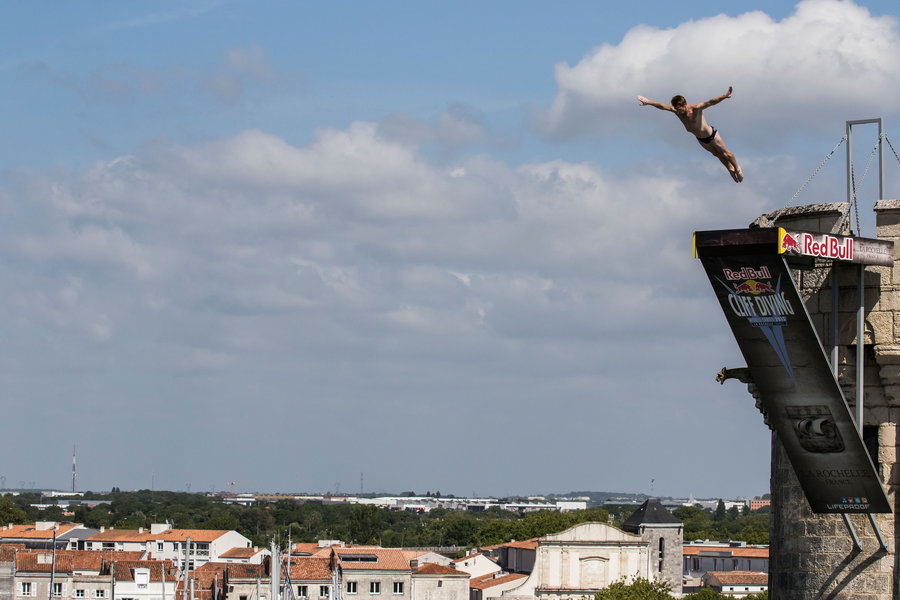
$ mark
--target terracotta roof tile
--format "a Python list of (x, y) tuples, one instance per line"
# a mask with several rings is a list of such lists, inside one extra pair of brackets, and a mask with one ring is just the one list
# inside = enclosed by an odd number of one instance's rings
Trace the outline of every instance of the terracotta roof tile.
[(508, 547), (533, 550), (538, 547), (538, 538), (533, 538), (529, 540), (519, 541), (515, 541), (500, 545)]
[(254, 579), (266, 576), (264, 565), (254, 564), (214, 562), (208, 562), (198, 567), (190, 574), (195, 580), (197, 586), (203, 589), (209, 589), (216, 580), (221, 584), (225, 581), (225, 573), (229, 579), (234, 578), (250, 578)]
[(738, 571), (718, 572), (712, 571), (707, 574), (716, 578), (722, 585), (751, 585), (755, 586), (768, 585), (768, 573), (749, 571)]
[[(95, 571), (99, 573), (105, 564), (110, 564), (117, 561), (140, 561), (144, 552), (136, 551), (111, 551), (59, 550), (56, 553), (56, 570), (60, 572), (87, 571)], [(19, 551), (17, 558), (17, 570), (36, 572), (49, 572), (52, 561), (52, 551)]]
[(77, 550), (73, 551), (62, 551), (62, 553), (67, 553), (73, 555), (73, 568), (77, 571), (95, 571), (99, 572), (104, 562), (141, 560), (144, 553), (141, 551), (98, 551)]
[(163, 581), (163, 570), (165, 567), (165, 581), (174, 581), (176, 577), (174, 566), (171, 560), (160, 561), (146, 560), (120, 560), (112, 563), (113, 567), (113, 576), (116, 581), (134, 581), (134, 569), (141, 568), (146, 568), (150, 570), (150, 581)]
[(478, 589), (482, 590), (502, 584), (511, 582), (528, 577), (528, 574), (518, 573), (509, 573), (495, 577), (494, 574), (488, 574), (471, 579), (469, 584), (470, 588)]
[[(54, 528), (41, 529), (37, 529), (35, 524), (25, 524), (23, 525), (14, 525), (0, 528), (0, 539), (43, 539), (52, 540), (54, 533)], [(69, 523), (59, 523), (55, 531), (58, 536), (77, 527), (81, 527), (81, 524)]]
[(87, 538), (87, 541), (130, 542), (144, 543), (155, 538), (147, 531), (139, 532), (139, 530), (121, 529), (109, 529), (102, 532), (99, 532)]
[(181, 529), (171, 529), (162, 532), (151, 537), (151, 539), (178, 542), (184, 542), (189, 536), (193, 542), (202, 542), (200, 543), (212, 542), (230, 532), (226, 530)]
[(427, 563), (413, 573), (417, 575), (436, 575), (459, 576), (468, 576), (468, 573), (454, 569), (452, 567), (431, 563)]
[[(16, 556), (16, 570), (28, 572), (50, 572), (53, 565), (53, 559), (52, 552), (48, 551), (40, 552), (19, 552)], [(73, 569), (73, 559), (71, 555), (63, 555), (57, 553), (55, 564), (55, 568), (56, 572), (72, 573)]]
[(291, 551), (292, 555), (296, 554), (300, 554), (313, 555), (320, 551), (321, 549), (317, 543), (296, 543), (291, 546)]
[[(395, 570), (410, 571), (409, 562), (401, 549), (370, 547), (336, 548), (331, 549), (339, 560), (343, 570)], [(354, 559), (359, 556), (362, 560)]]
[(230, 578), (254, 579), (266, 576), (265, 566), (260, 564), (236, 564), (232, 563), (227, 566), (228, 577)]
[(292, 560), (290, 574), (292, 581), (313, 580), (331, 580), (332, 573), (329, 565), (331, 561), (327, 558), (307, 557), (298, 557)]
[(208, 562), (198, 567), (190, 573), (195, 582), (195, 586), (201, 589), (210, 589), (214, 582), (218, 581), (220, 586), (223, 584), (225, 578), (224, 575), (230, 563), (218, 562)]
[(229, 549), (225, 552), (219, 554), (219, 558), (251, 558), (263, 550), (260, 548), (250, 548), (237, 547)]

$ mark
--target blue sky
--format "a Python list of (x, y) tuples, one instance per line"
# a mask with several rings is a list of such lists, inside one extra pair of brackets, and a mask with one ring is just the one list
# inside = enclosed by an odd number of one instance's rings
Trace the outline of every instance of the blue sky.
[[(246, 481), (245, 491), (358, 491), (362, 472), (366, 491), (436, 490), (464, 494), (525, 494), (587, 490), (651, 491), (666, 495), (752, 496), (768, 491), (768, 434), (745, 389), (712, 381), (719, 368), (743, 363), (689, 245), (693, 230), (744, 226), (760, 214), (783, 207), (843, 134), (845, 120), (883, 116), (889, 137), (900, 110), (900, 33), (893, 3), (808, 0), (798, 3), (659, 2), (604, 5), (587, 2), (204, 2), (7, 4), (0, 7), (0, 131), (0, 274), (1, 278), (0, 379), (9, 413), (0, 426), (1, 473), (9, 485), (68, 486), (72, 444), (78, 444), (80, 488), (226, 489), (228, 481)], [(746, 178), (740, 186), (665, 113), (637, 105), (636, 94), (665, 101), (677, 92), (696, 102), (723, 93), (732, 84), (735, 94), (706, 114), (741, 161)], [(844, 158), (840, 153), (794, 203), (844, 200)], [(860, 191), (863, 235), (871, 235), (874, 173)], [(864, 127), (854, 139), (855, 159), (863, 165), (876, 138)], [(887, 196), (897, 197), (900, 169), (889, 150), (886, 157)]]

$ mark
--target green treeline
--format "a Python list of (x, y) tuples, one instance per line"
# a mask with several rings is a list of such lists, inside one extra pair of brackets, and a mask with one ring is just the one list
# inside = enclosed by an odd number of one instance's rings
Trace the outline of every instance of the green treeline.
[(714, 511), (706, 510), (696, 506), (684, 506), (674, 509), (673, 513), (684, 525), (684, 540), (716, 540), (720, 541), (735, 540), (744, 541), (751, 544), (769, 544), (769, 536), (770, 514), (766, 512), (741, 512), (736, 509), (724, 510), (724, 504), (720, 501), (718, 509)]
[[(483, 511), (453, 511), (434, 509), (427, 513), (397, 511), (366, 505), (347, 505), (299, 504), (289, 500), (257, 504), (251, 507), (222, 503), (207, 495), (178, 492), (141, 490), (136, 492), (86, 493), (84, 498), (109, 501), (92, 508), (80, 505), (68, 516), (57, 506), (41, 510), (29, 506), (42, 500), (37, 494), (0, 497), (0, 523), (23, 523), (39, 521), (75, 521), (92, 528), (111, 527), (122, 529), (149, 528), (150, 524), (168, 522), (176, 528), (236, 530), (252, 540), (254, 545), (265, 546), (273, 539), (279, 542), (315, 542), (323, 538), (356, 543), (378, 544), (385, 547), (484, 546), (537, 537), (561, 531), (579, 523), (593, 521), (620, 525), (635, 510), (635, 506), (612, 506), (565, 513), (550, 511), (521, 514), (493, 508)], [(695, 507), (680, 507), (673, 512), (685, 523), (685, 539), (738, 539), (753, 543), (768, 543), (768, 514), (737, 515), (726, 513), (720, 518), (713, 512)]]
[[(639, 578), (635, 581), (628, 583), (620, 581), (614, 583), (594, 596), (594, 600), (675, 600), (668, 585), (659, 581), (653, 581)], [(720, 593), (710, 588), (703, 588), (698, 592), (685, 595), (681, 600), (727, 600), (734, 597)], [(768, 591), (744, 596), (744, 600), (768, 600)]]

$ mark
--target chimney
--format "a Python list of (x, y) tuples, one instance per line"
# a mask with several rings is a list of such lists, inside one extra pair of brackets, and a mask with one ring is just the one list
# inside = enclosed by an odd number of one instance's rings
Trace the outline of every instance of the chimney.
[(100, 533), (101, 533), (105, 532), (105, 527), (101, 525), (100, 529)]
[(144, 528), (143, 527), (139, 527), (138, 529), (138, 533), (141, 534), (144, 532)]

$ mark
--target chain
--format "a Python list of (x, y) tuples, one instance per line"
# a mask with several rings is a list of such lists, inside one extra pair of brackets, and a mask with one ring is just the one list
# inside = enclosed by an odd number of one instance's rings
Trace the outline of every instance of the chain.
[[(864, 172), (859, 182), (859, 186), (861, 187), (871, 164), (872, 160), (876, 153), (881, 142), (880, 138), (876, 143), (874, 148), (872, 152), (869, 157), (865, 167)], [(855, 189), (854, 191), (854, 198), (855, 196)]]
[(824, 166), (841, 145), (848, 139), (846, 135), (841, 138), (837, 144), (828, 154), (815, 170), (808, 178), (804, 184), (802, 184), (798, 190), (786, 204), (783, 210), (787, 209), (800, 193), (801, 193)]
[[(855, 170), (851, 167), (850, 171), (851, 189), (851, 204), (854, 210), (855, 220), (857, 228), (857, 235), (861, 235), (860, 226), (860, 222), (858, 212), (858, 205), (856, 199), (856, 191), (857, 187), (856, 185)], [(852, 221), (850, 225), (852, 235), (853, 234)]]
[(881, 134), (887, 142), (899, 164), (900, 164), (900, 157), (897, 152), (894, 148), (891, 142), (886, 133)]

